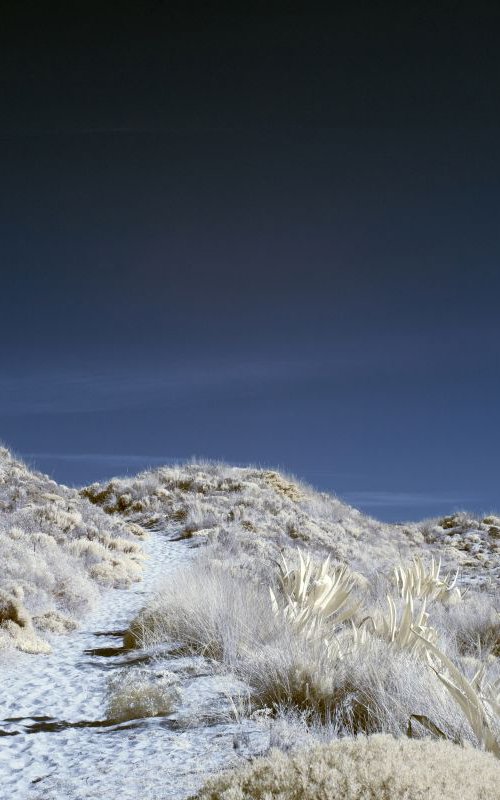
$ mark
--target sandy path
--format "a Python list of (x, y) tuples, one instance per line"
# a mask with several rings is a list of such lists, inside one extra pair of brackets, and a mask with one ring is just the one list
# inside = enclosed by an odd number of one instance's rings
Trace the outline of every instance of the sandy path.
[[(256, 740), (253, 749), (262, 746), (262, 731), (253, 726), (217, 725), (176, 729), (171, 720), (160, 718), (142, 720), (111, 727), (98, 724), (105, 722), (106, 682), (111, 670), (125, 665), (137, 654), (120, 655), (112, 659), (86, 652), (100, 648), (117, 648), (121, 643), (115, 632), (124, 629), (159, 581), (190, 555), (185, 543), (173, 543), (159, 533), (153, 533), (145, 546), (147, 560), (143, 581), (128, 590), (109, 590), (103, 594), (99, 608), (86, 617), (81, 628), (68, 636), (53, 638), (54, 652), (48, 656), (33, 656), (17, 653), (0, 666), (0, 748), (0, 783), (3, 797), (13, 800), (111, 799), (130, 800), (159, 800), (185, 797), (201, 783), (203, 772), (235, 762), (234, 736), (243, 734)], [(200, 678), (184, 687), (183, 695), (186, 707), (212, 700), (221, 688), (214, 679)]]

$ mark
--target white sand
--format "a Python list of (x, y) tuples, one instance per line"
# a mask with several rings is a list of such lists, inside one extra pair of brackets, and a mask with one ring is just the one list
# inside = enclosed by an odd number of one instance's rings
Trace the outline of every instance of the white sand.
[(234, 748), (234, 735), (246, 737), (252, 750), (263, 745), (263, 731), (255, 724), (175, 727), (172, 719), (197, 718), (205, 707), (215, 704), (225, 688), (221, 679), (198, 678), (182, 685), (183, 709), (169, 718), (157, 718), (128, 722), (115, 727), (89, 726), (85, 723), (105, 720), (107, 679), (115, 668), (131, 663), (140, 653), (127, 653), (110, 658), (84, 653), (92, 648), (121, 647), (122, 637), (108, 634), (124, 629), (143, 604), (157, 582), (190, 555), (185, 544), (171, 542), (159, 533), (153, 533), (144, 548), (148, 556), (143, 581), (128, 590), (110, 590), (104, 593), (98, 609), (87, 617), (80, 629), (66, 636), (51, 637), (54, 652), (47, 656), (32, 656), (15, 651), (0, 663), (0, 775), (1, 796), (12, 800), (77, 800), (85, 798), (148, 800), (185, 797), (200, 785), (207, 771), (234, 763), (238, 756)]

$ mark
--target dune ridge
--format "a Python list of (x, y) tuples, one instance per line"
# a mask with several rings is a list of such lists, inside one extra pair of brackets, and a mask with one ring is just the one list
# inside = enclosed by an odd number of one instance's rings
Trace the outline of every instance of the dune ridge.
[(372, 572), (414, 552), (433, 554), (448, 569), (460, 568), (461, 576), (472, 584), (491, 585), (500, 578), (500, 517), (492, 515), (482, 518), (462, 512), (447, 517), (424, 520), (418, 523), (388, 524), (369, 517), (332, 494), (318, 491), (291, 476), (272, 470), (249, 467), (236, 467), (214, 462), (193, 462), (145, 471), (133, 477), (119, 478), (103, 483), (96, 483), (82, 489), (82, 495), (114, 518), (123, 517), (151, 529), (174, 526), (181, 538), (195, 538), (217, 544), (230, 553), (233, 548), (254, 557), (264, 554), (275, 557), (280, 551), (299, 546), (317, 554), (329, 555), (364, 572)]

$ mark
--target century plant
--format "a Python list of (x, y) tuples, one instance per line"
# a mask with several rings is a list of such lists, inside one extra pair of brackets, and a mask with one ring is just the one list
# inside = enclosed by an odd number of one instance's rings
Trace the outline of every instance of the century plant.
[(278, 598), (271, 588), (270, 591), (273, 611), (276, 616), (280, 616), (290, 625), (307, 637), (314, 635), (327, 621), (331, 627), (335, 627), (352, 618), (360, 604), (352, 601), (352, 593), (355, 586), (355, 581), (346, 565), (331, 568), (329, 557), (319, 565), (315, 564), (308, 554), (305, 559), (299, 549), (298, 553), (299, 561), (298, 568), (291, 568), (283, 556), (279, 569), (279, 583), (282, 595)]
[(402, 613), (398, 616), (395, 600), (391, 596), (387, 595), (388, 607), (388, 614), (384, 616), (380, 615), (370, 619), (374, 633), (398, 648), (407, 650), (414, 653), (425, 653), (426, 643), (435, 643), (437, 639), (437, 631), (428, 624), (429, 615), (426, 610), (426, 600), (422, 602), (420, 609), (415, 608), (414, 598), (409, 591), (405, 598)]
[(432, 556), (430, 566), (426, 566), (420, 557), (414, 557), (411, 565), (400, 565), (394, 568), (394, 572), (396, 583), (400, 596), (404, 599), (409, 594), (415, 598), (422, 599), (437, 600), (451, 604), (458, 603), (464, 596), (457, 586), (458, 570), (453, 578), (449, 575), (440, 578), (441, 566), (441, 558), (437, 563)]
[[(270, 590), (273, 612), (280, 617), (307, 638), (317, 637), (322, 632), (327, 634), (324, 643), (330, 658), (342, 658), (347, 640), (349, 649), (360, 648), (366, 644), (367, 634), (370, 624), (372, 633), (384, 639), (396, 647), (414, 652), (426, 652), (422, 639), (436, 643), (438, 634), (429, 624), (425, 598), (418, 610), (415, 605), (415, 598), (409, 589), (406, 593), (402, 614), (398, 616), (395, 600), (388, 595), (388, 614), (364, 618), (360, 625), (355, 625), (353, 618), (362, 603), (351, 600), (355, 582), (346, 564), (331, 569), (329, 557), (319, 565), (313, 562), (310, 555), (305, 556), (298, 550), (298, 568), (291, 568), (284, 557), (279, 565), (279, 583), (281, 591), (279, 599), (271, 588)], [(352, 635), (342, 638), (342, 644), (336, 633), (340, 625), (350, 619), (352, 624)]]

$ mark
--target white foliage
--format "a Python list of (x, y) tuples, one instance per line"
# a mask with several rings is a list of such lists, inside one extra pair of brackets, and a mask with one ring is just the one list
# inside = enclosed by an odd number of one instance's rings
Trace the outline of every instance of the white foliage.
[(279, 569), (279, 581), (283, 597), (279, 597), (270, 589), (273, 613), (282, 618), (307, 636), (311, 636), (317, 633), (319, 627), (328, 621), (331, 627), (338, 626), (354, 615), (359, 606), (359, 602), (353, 602), (351, 596), (356, 584), (346, 565), (331, 569), (329, 557), (319, 565), (315, 565), (309, 553), (305, 558), (299, 549), (298, 554), (299, 564), (298, 568), (291, 568), (283, 556)]
[(441, 564), (441, 558), (437, 562), (432, 555), (430, 566), (426, 566), (421, 556), (414, 556), (412, 564), (408, 565), (399, 565), (394, 570), (395, 579), (401, 597), (405, 598), (408, 594), (418, 599), (426, 598), (430, 600), (437, 600), (451, 604), (458, 602), (462, 599), (462, 593), (457, 586), (458, 570), (453, 578), (449, 575), (440, 578)]
[(433, 642), (423, 641), (423, 645), (427, 652), (429, 663), (456, 703), (460, 706), (477, 738), (483, 748), (500, 758), (500, 678), (492, 683), (485, 682), (485, 669), (483, 664), (470, 680), (460, 670)]
[(425, 599), (418, 608), (412, 595), (407, 592), (403, 605), (402, 610), (399, 614), (394, 599), (389, 595), (387, 596), (388, 610), (385, 615), (379, 614), (372, 620), (373, 629), (375, 634), (383, 638), (392, 645), (416, 653), (425, 651), (425, 642), (437, 642), (437, 631), (428, 624), (429, 616), (426, 610), (426, 603)]

